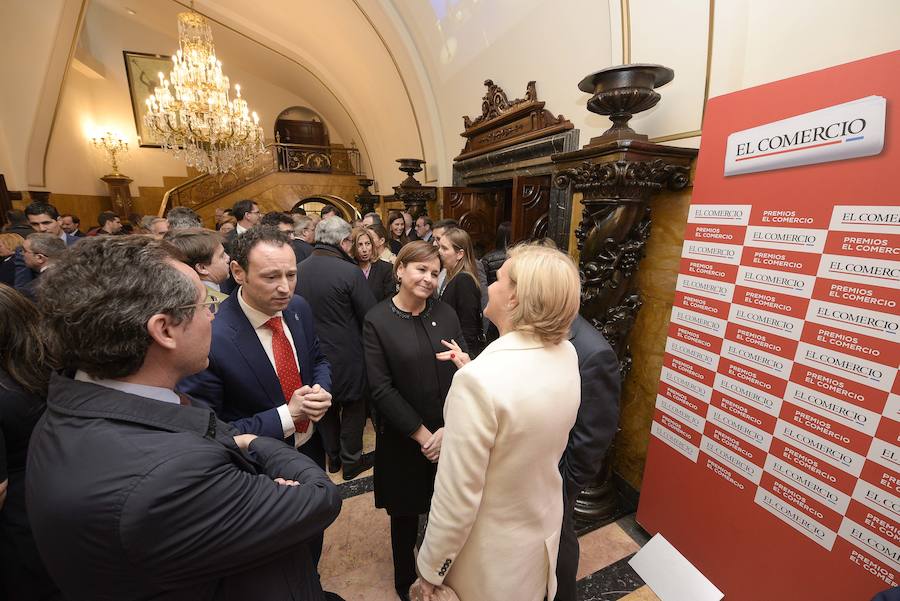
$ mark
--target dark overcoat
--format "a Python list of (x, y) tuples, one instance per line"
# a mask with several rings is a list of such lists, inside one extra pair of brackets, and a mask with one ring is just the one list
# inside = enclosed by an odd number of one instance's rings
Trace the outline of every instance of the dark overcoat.
[(367, 389), (362, 340), (362, 325), (366, 314), (376, 304), (364, 274), (351, 258), (334, 246), (317, 244), (311, 256), (299, 265), (297, 291), (309, 304), (312, 310), (321, 350), (331, 366), (333, 403), (350, 403), (364, 399)]
[(573, 511), (577, 496), (598, 474), (605, 454), (615, 435), (618, 423), (621, 380), (617, 355), (603, 336), (585, 319), (579, 315), (573, 323), (569, 339), (576, 351), (581, 382), (581, 403), (560, 464), (563, 485), (564, 513), (557, 565), (557, 578), (558, 586), (556, 601), (576, 601), (576, 576), (579, 560), (579, 546), (574, 527)]

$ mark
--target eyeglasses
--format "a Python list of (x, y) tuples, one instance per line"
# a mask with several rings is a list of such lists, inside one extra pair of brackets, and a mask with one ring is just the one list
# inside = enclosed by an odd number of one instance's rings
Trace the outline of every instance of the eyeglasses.
[(215, 315), (222, 301), (217, 299), (211, 298), (207, 298), (204, 302), (180, 306), (173, 308), (176, 309), (183, 309), (192, 308), (205, 307), (209, 310), (211, 314)]

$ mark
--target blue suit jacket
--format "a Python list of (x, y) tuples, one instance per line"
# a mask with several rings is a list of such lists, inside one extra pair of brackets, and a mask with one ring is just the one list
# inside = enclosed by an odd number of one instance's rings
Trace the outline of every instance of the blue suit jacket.
[[(177, 390), (207, 403), (223, 421), (228, 421), (241, 432), (283, 439), (283, 430), (277, 408), (285, 402), (277, 375), (248, 319), (241, 309), (236, 292), (221, 304), (212, 325), (212, 340), (207, 369), (183, 380), (177, 385)], [(314, 326), (311, 308), (302, 297), (295, 295), (283, 313), (283, 318), (293, 339), (297, 352), (301, 378), (305, 385), (319, 384), (324, 389), (331, 391), (330, 366), (320, 349)]]

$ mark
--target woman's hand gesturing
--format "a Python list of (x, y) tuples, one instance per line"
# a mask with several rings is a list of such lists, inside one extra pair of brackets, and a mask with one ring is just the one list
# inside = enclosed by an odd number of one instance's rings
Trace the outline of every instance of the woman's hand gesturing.
[(463, 352), (456, 341), (452, 339), (450, 342), (442, 339), (441, 343), (450, 350), (436, 353), (436, 358), (440, 361), (452, 361), (458, 370), (471, 361), (471, 360), (468, 354)]

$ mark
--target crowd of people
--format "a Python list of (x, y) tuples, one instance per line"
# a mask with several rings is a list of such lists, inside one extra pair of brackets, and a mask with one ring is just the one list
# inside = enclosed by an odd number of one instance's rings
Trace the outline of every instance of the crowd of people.
[[(329, 204), (319, 214), (262, 212), (255, 200), (241, 200), (228, 210), (216, 210), (216, 229), (205, 229), (195, 211), (178, 206), (162, 218), (137, 218), (125, 228), (116, 214), (101, 214), (97, 229), (82, 235), (79, 220), (46, 203), (32, 202), (0, 235), (0, 435), (0, 579), (7, 598), (24, 600), (233, 599), (341, 599), (322, 589), (317, 570), (325, 530), (339, 515), (342, 497), (325, 470), (351, 480), (374, 465), (374, 504), (389, 514), (395, 588), (399, 599), (436, 599), (442, 590), (454, 590), (461, 600), (574, 601), (578, 551), (572, 516), (575, 497), (595, 476), (617, 426), (619, 375), (616, 355), (596, 329), (579, 316), (579, 272), (570, 258), (547, 242), (509, 246), (509, 224), (502, 225), (496, 251), (479, 261), (469, 235), (456, 222), (392, 211), (384, 223), (376, 212), (348, 222)], [(371, 418), (376, 438), (374, 457), (363, 452), (363, 431)], [(421, 517), (427, 516), (424, 540), (418, 531)]]

